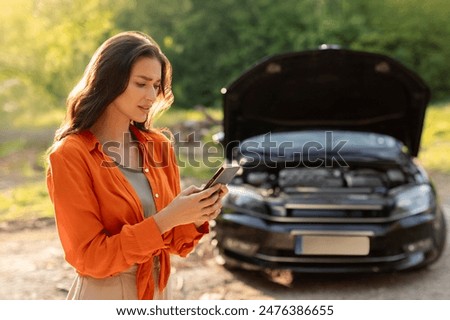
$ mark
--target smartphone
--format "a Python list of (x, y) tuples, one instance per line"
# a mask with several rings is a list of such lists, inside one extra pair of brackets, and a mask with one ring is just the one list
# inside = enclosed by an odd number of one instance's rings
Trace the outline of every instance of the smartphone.
[(236, 174), (240, 168), (240, 166), (238, 165), (223, 165), (217, 170), (213, 176), (207, 183), (203, 189), (204, 190), (205, 190), (213, 186), (218, 183), (226, 185), (227, 184), (231, 181)]

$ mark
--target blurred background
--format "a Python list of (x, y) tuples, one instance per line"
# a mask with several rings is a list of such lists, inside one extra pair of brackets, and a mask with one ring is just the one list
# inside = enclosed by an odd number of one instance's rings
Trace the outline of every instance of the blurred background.
[[(345, 48), (378, 52), (394, 57), (419, 74), (431, 86), (432, 102), (428, 110), (420, 157), (427, 169), (450, 172), (450, 105), (450, 23), (450, 2), (446, 0), (380, 0), (376, 1), (354, 0), (223, 0), (219, 1), (185, 0), (156, 1), (148, 0), (0, 0), (0, 222), (12, 219), (53, 215), (43, 182), (45, 164), (44, 159), (45, 150), (51, 144), (54, 132), (64, 117), (66, 96), (81, 76), (93, 52), (107, 38), (123, 30), (140, 30), (154, 37), (173, 64), (174, 71), (173, 88), (176, 100), (168, 115), (160, 119), (157, 125), (170, 127), (175, 131), (202, 129), (200, 139), (209, 140), (211, 134), (220, 131), (221, 109), (221, 89), (254, 63), (268, 55), (298, 50), (313, 49), (324, 43), (337, 44)], [(210, 173), (209, 168), (182, 168), (183, 177), (205, 179)]]
[[(221, 130), (222, 111), (220, 90), (253, 64), (268, 55), (300, 50), (313, 49), (324, 43), (339, 45), (344, 48), (376, 52), (391, 56), (418, 73), (431, 88), (432, 101), (427, 113), (419, 159), (430, 172), (441, 177), (439, 181), (447, 181), (450, 176), (450, 40), (450, 0), (283, 0), (223, 0), (219, 1), (189, 0), (0, 0), (0, 235), (20, 221), (24, 223), (51, 220), (53, 213), (45, 186), (45, 152), (52, 142), (54, 133), (64, 117), (66, 96), (82, 75), (85, 67), (96, 48), (109, 37), (121, 31), (137, 30), (150, 34), (159, 44), (174, 66), (173, 85), (175, 102), (171, 110), (159, 119), (157, 125), (171, 128), (175, 133), (193, 130), (200, 132), (202, 141), (209, 141), (212, 134)], [(182, 168), (182, 178), (203, 182), (213, 169), (204, 167), (194, 168)]]

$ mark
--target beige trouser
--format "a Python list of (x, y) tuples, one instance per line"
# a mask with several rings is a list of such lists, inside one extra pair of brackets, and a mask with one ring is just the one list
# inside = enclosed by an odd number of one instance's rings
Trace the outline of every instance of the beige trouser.
[[(68, 300), (138, 300), (136, 278), (137, 265), (134, 265), (127, 270), (121, 273), (111, 277), (98, 279), (93, 277), (77, 275), (66, 298)], [(167, 299), (167, 290), (161, 293), (155, 284), (155, 290), (153, 299), (158, 300), (163, 300)], [(153, 273), (154, 279), (159, 279), (159, 259), (157, 259)]]

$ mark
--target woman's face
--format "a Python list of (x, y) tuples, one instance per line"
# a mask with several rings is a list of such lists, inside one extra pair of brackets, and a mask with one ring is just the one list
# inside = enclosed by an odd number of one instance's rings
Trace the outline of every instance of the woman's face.
[(113, 101), (110, 107), (116, 111), (118, 116), (126, 118), (127, 120), (141, 123), (146, 121), (151, 107), (159, 93), (161, 81), (161, 71), (162, 67), (160, 62), (156, 58), (141, 57), (136, 61), (131, 70), (129, 82), (124, 92)]

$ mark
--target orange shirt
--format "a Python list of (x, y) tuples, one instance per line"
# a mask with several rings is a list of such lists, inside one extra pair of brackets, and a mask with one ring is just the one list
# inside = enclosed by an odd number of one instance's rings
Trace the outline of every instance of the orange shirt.
[[(194, 247), (203, 235), (209, 231), (207, 222), (198, 230), (193, 224), (178, 226), (162, 235), (152, 217), (144, 219), (143, 208), (136, 192), (117, 167), (107, 155), (102, 152), (102, 146), (91, 132), (86, 130), (78, 134), (69, 135), (56, 145), (49, 156), (50, 165), (47, 175), (47, 184), (50, 197), (54, 205), (57, 228), (67, 261), (76, 269), (79, 274), (99, 278), (104, 278), (124, 271), (138, 263), (137, 279), (138, 299), (153, 299), (154, 283), (152, 276), (153, 256), (160, 255), (161, 271), (159, 285), (160, 291), (166, 286), (170, 272), (170, 253), (186, 256)], [(139, 141), (144, 156), (143, 171), (150, 184), (157, 212), (169, 204), (180, 191), (180, 181), (178, 168), (171, 143), (165, 136), (159, 133), (146, 133), (130, 125), (130, 129)]]

